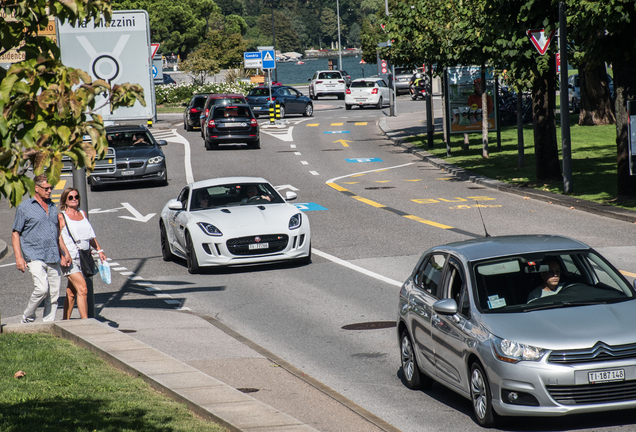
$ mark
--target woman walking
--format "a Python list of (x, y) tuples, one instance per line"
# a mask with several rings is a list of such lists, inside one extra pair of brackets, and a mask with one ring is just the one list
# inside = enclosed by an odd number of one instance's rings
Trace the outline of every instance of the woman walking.
[(96, 249), (102, 262), (106, 260), (106, 256), (96, 240), (94, 231), (84, 212), (79, 210), (80, 202), (79, 191), (75, 188), (69, 187), (63, 191), (60, 201), (60, 208), (61, 212), (58, 216), (60, 229), (64, 242), (69, 252), (72, 262), (69, 267), (62, 267), (63, 275), (67, 277), (68, 281), (62, 319), (70, 319), (75, 301), (76, 300), (81, 319), (88, 319), (87, 289), (86, 281), (81, 269), (79, 250), (88, 250), (91, 246)]

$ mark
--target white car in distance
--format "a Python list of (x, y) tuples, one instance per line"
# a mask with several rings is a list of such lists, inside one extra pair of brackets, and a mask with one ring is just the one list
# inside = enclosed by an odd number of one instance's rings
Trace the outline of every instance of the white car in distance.
[(348, 111), (354, 106), (358, 106), (361, 108), (364, 106), (374, 106), (379, 109), (382, 109), (383, 105), (390, 103), (390, 89), (382, 78), (361, 78), (352, 81), (351, 86), (346, 90), (345, 99), (345, 107)]
[(346, 81), (341, 72), (336, 70), (327, 70), (325, 71), (316, 71), (312, 77), (313, 78), (308, 79), (309, 83), (309, 96), (312, 100), (316, 100), (320, 97), (325, 96), (337, 96), (339, 100), (345, 99)]

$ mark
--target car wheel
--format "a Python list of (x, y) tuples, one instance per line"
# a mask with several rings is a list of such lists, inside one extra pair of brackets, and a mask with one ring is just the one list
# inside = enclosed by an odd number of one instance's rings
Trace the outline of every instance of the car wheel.
[(352, 106), (352, 105), (349, 104), (345, 104), (345, 109), (347, 110), (351, 110)]
[(285, 117), (285, 109), (284, 105), (281, 105), (280, 108), (280, 119), (286, 118)]
[(91, 192), (94, 192), (99, 190), (99, 186), (97, 186), (94, 182), (91, 175), (91, 177), (89, 177), (89, 185)]
[(188, 271), (190, 274), (194, 274), (199, 273), (200, 269), (197, 258), (195, 249), (194, 248), (190, 234), (186, 232), (186, 258)]
[(312, 262), (311, 255), (312, 257), (312, 252), (311, 243), (309, 246), (309, 252), (307, 256), (300, 259), (297, 261), (302, 265), (307, 265), (311, 263)]
[(165, 227), (162, 221), (160, 223), (160, 235), (163, 261), (172, 261), (174, 256), (171, 251)]
[(492, 403), (492, 398), (488, 379), (482, 367), (479, 363), (476, 362), (471, 365), (470, 382), (470, 390), (474, 413), (478, 424), (483, 427), (492, 427), (495, 425), (497, 417), (493, 410)]
[(420, 372), (415, 355), (411, 339), (407, 330), (404, 330), (401, 335), (400, 342), (402, 372), (404, 377), (405, 385), (411, 389), (422, 389), (429, 388), (433, 385), (433, 380)]
[(309, 103), (306, 104), (305, 110), (303, 114), (306, 117), (311, 117), (313, 114), (313, 104)]
[(382, 97), (380, 97), (378, 102), (376, 106), (377, 109), (382, 109), (383, 107), (383, 101)]
[(251, 148), (254, 149), (259, 149), (261, 148), (260, 143), (260, 139), (255, 142), (251, 144)]
[(338, 96), (338, 100), (344, 100), (345, 96), (344, 98), (344, 94), (342, 95), (338, 95), (337, 98)]
[(208, 151), (212, 149), (212, 147), (207, 139), (203, 141), (205, 142), (204, 143), (206, 150), (208, 150)]

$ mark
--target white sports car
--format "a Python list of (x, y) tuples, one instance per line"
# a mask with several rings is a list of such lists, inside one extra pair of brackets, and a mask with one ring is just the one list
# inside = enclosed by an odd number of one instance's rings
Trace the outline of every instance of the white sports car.
[(162, 255), (166, 262), (177, 256), (186, 259), (189, 273), (197, 273), (203, 266), (231, 266), (263, 263), (284, 260), (298, 260), (304, 263), (311, 263), (311, 246), (309, 219), (293, 205), (286, 202), (296, 199), (296, 192), (287, 191), (285, 200), (268, 181), (262, 178), (252, 177), (228, 177), (195, 182), (185, 186), (176, 199), (170, 200), (162, 209), (160, 223)]

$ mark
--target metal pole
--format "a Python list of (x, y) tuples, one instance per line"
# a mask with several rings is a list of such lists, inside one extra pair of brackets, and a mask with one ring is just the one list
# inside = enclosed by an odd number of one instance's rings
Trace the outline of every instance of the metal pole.
[[(275, 61), (276, 54), (275, 35), (275, 31), (274, 12), (274, 2), (271, 3), (272, 7), (272, 27), (273, 39), (274, 59)], [(278, 83), (277, 70), (277, 68), (275, 71), (275, 79)], [(271, 88), (270, 90), (270, 98), (271, 96)]]
[(338, 41), (339, 57), (339, 61), (338, 70), (342, 70), (343, 69), (342, 64), (342, 53), (341, 46), (340, 27), (339, 6), (339, 0), (337, 0), (337, 13), (338, 33)]
[(391, 81), (389, 97), (390, 97), (390, 116), (395, 116), (397, 115), (396, 111), (395, 94), (395, 82), (394, 65), (391, 65), (392, 67), (391, 73), (392, 77)]
[(561, 61), (560, 82), (560, 106), (562, 151), (563, 165), (563, 185), (565, 194), (573, 194), (571, 155), (570, 128), (569, 115), (568, 87), (567, 78), (568, 78), (567, 63), (567, 31), (566, 6), (564, 2), (559, 2), (559, 48)]
[(429, 64), (428, 71), (422, 71), (426, 73), (428, 77), (426, 101), (427, 123), (427, 128), (428, 148), (433, 150), (434, 146), (434, 111), (432, 97), (432, 65)]
[[(84, 211), (87, 217), (89, 216), (88, 207), (88, 202), (86, 182), (86, 168), (72, 169), (73, 185), (78, 191), (81, 198), (80, 203), (80, 210)], [(95, 307), (94, 290), (92, 278), (88, 277), (86, 279), (85, 277), (87, 288), (88, 318), (95, 318)]]

